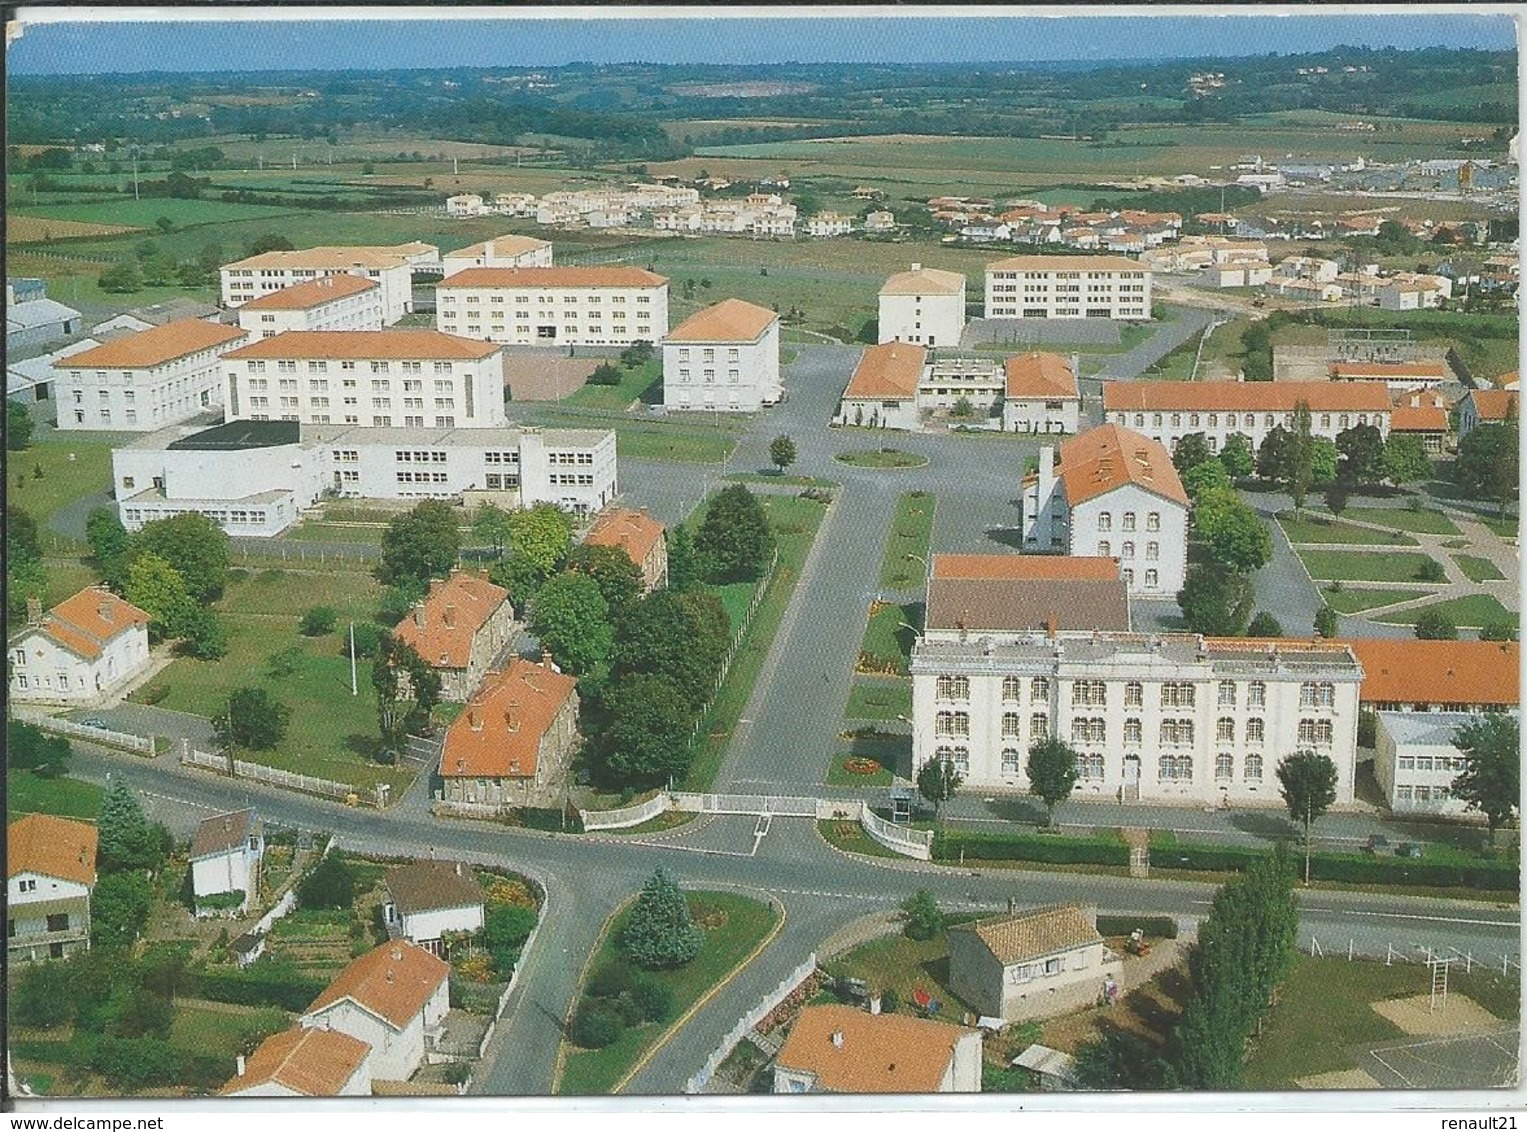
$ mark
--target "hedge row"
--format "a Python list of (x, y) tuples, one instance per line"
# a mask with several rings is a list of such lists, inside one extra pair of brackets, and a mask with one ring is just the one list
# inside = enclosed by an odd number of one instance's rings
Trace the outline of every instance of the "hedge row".
[(1014, 860), (1053, 863), (1128, 866), (1130, 848), (1120, 839), (1105, 837), (1079, 837), (1048, 835), (974, 833), (962, 831), (946, 831), (936, 834), (932, 847), (934, 860), (960, 860), (962, 852), (965, 859), (988, 860)]
[(515, 810), (510, 820), (524, 827), (544, 831), (578, 833), (584, 832), (581, 816), (577, 809), (569, 806), (565, 812), (560, 808), (550, 807), (525, 807)]
[(1127, 936), (1137, 929), (1146, 936), (1158, 939), (1176, 939), (1178, 932), (1177, 920), (1170, 916), (1159, 916), (1099, 915), (1097, 919), (1097, 929), (1102, 936)]
[(282, 969), (270, 969), (259, 963), (245, 970), (204, 970), (195, 974), (195, 995), (210, 1000), (240, 1005), (261, 1006), (274, 1006), (294, 1012), (304, 1011), (324, 989), (327, 981)]
[(153, 1087), (185, 1084), (198, 1091), (211, 1091), (227, 1081), (235, 1072), (233, 1058), (184, 1049), (155, 1038), (126, 1038), (80, 1035), (68, 1041), (21, 1041), (12, 1043), (10, 1049), (15, 1057), (58, 1065), (73, 1073), (92, 1072), (99, 1073), (112, 1088), (128, 1093)]
[[(1434, 887), (1463, 887), (1492, 891), (1517, 891), (1520, 883), (1519, 869), (1505, 864), (1464, 865), (1358, 854), (1316, 853), (1311, 856), (1311, 879), (1385, 885), (1410, 885)], [(1153, 846), (1150, 862), (1152, 869), (1222, 872), (1244, 870), (1250, 862), (1264, 856), (1267, 850), (1250, 846), (1190, 844), (1179, 843), (1167, 847)]]

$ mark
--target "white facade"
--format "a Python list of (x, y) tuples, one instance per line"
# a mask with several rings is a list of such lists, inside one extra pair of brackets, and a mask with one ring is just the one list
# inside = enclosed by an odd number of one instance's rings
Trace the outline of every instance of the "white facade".
[(317, 425), (359, 425), (378, 428), (500, 428), (506, 425), (502, 350), (429, 331), (409, 331), (291, 332), (228, 353), (223, 360), (223, 401), (226, 420), (284, 420)]
[(344, 246), (317, 247), (298, 251), (272, 251), (227, 264), (220, 270), (222, 306), (233, 310), (248, 301), (292, 285), (335, 274), (356, 274), (375, 281), (381, 289), (384, 324), (391, 325), (413, 309), (412, 278), (414, 268), (438, 263), (438, 250), (428, 245), (411, 244), (392, 247)]
[(1047, 398), (1015, 397), (1010, 395), (1004, 398), (1002, 405), (1002, 418), (1004, 431), (1046, 434), (1064, 434), (1077, 432), (1080, 424), (1080, 398), (1059, 396)]
[(553, 265), (553, 245), (547, 241), (525, 236), (507, 235), (443, 254), (441, 260), (443, 277), (449, 277), (463, 270), (476, 267), (501, 268), (536, 267), (549, 267)]
[(513, 269), (469, 268), (444, 279), (437, 288), (436, 326), (440, 331), (476, 339), (518, 345), (563, 346), (597, 345), (622, 347), (637, 341), (656, 343), (668, 333), (668, 279), (631, 267), (591, 268), (542, 268)]
[(82, 883), (25, 869), (7, 878), (7, 919), (12, 930), (8, 933), (7, 960), (14, 963), (64, 957), (89, 947), (91, 888)]
[(456, 195), (448, 198), (446, 202), (447, 215), (453, 217), (474, 217), (484, 215), (489, 211), (480, 195), (467, 193)]
[(365, 286), (359, 289), (347, 284), (339, 284), (334, 288), (342, 292), (330, 298), (323, 298), (322, 287), (339, 277), (327, 276), (320, 280), (274, 292), (238, 308), (238, 325), (250, 335), (251, 340), (269, 338), (288, 331), (315, 331), (380, 330), (384, 324), (381, 288), (371, 280), (364, 280)]
[(864, 232), (874, 234), (881, 234), (893, 231), (896, 225), (893, 212), (883, 210), (877, 210), (866, 214), (864, 221)]
[(320, 1010), (304, 1014), (300, 1020), (303, 1026), (327, 1026), (368, 1043), (372, 1051), (368, 1060), (372, 1077), (378, 1080), (407, 1080), (423, 1063), (426, 1050), (426, 1031), (434, 1032), (448, 1010), (448, 979), (443, 979), (419, 1013), (414, 1014), (401, 1029), (348, 997)]
[(1282, 805), (1276, 773), (1280, 760), (1304, 748), (1330, 756), (1337, 768), (1337, 804), (1353, 801), (1360, 667), (1346, 646), (1099, 633), (1081, 636), (1029, 634), (962, 641), (921, 639), (913, 650), (914, 770), (934, 758), (950, 759), (964, 774), (966, 789), (1022, 791), (1029, 787), (1024, 766), (1032, 743), (1056, 734), (1078, 750), (1080, 775), (1075, 798), (1181, 803), (1230, 802)]
[(1252, 263), (1229, 263), (1212, 265), (1205, 270), (1204, 277), (1206, 285), (1218, 288), (1257, 286), (1265, 285), (1271, 280), (1273, 272), (1272, 266), (1264, 261)]
[[(8, 638), (8, 690), (12, 702), (81, 704), (115, 692), (140, 674), (150, 662), (146, 614), (108, 592), (87, 589), (65, 601), (42, 618), (36, 606), (28, 615), (32, 622)], [(109, 612), (112, 622), (106, 621), (100, 611)]]
[(247, 909), (253, 897), (263, 845), (262, 838), (256, 846), (246, 845), (235, 847), (221, 853), (192, 861), (193, 889), (196, 896), (201, 897), (227, 892), (243, 892), (246, 898), (243, 908)]
[(1019, 256), (989, 264), (986, 270), (985, 317), (989, 319), (1095, 318), (1143, 320), (1151, 318), (1151, 271), (1140, 262), (1117, 256)]
[(1274, 427), (1293, 430), (1296, 404), (1301, 400), (1311, 407), (1311, 435), (1333, 440), (1339, 432), (1358, 424), (1373, 424), (1384, 437), (1388, 435), (1391, 408), (1384, 388), (1356, 383), (1265, 383), (1107, 382), (1103, 388), (1104, 419), (1149, 437), (1173, 450), (1184, 434), (1203, 433), (1211, 452), (1218, 452), (1232, 433), (1247, 437), (1254, 454)]
[(779, 317), (774, 312), (739, 300), (729, 300), (694, 315), (665, 339), (662, 346), (664, 403), (671, 410), (720, 410), (751, 413), (778, 402), (783, 395), (779, 361)]
[(1404, 712), (1378, 711), (1377, 715), (1374, 775), (1390, 809), (1397, 813), (1428, 813), (1458, 815), (1467, 811), (1467, 802), (1452, 795), (1452, 782), (1465, 768), (1465, 759), (1452, 740), (1458, 729), (1480, 718), (1475, 714), (1462, 712)]
[(431, 942), (438, 943), (444, 934), (450, 932), (470, 932), (480, 930), (484, 924), (484, 905), (479, 903), (452, 908), (433, 909), (400, 915), (398, 918), (404, 938), (427, 948)]
[(828, 238), (851, 234), (853, 227), (851, 218), (832, 212), (824, 212), (810, 218), (807, 223), (807, 234), (813, 237)]
[(891, 276), (881, 288), (878, 298), (878, 343), (898, 340), (929, 346), (957, 347), (966, 321), (966, 282), (964, 274), (925, 268), (919, 263), (913, 263), (908, 271)]

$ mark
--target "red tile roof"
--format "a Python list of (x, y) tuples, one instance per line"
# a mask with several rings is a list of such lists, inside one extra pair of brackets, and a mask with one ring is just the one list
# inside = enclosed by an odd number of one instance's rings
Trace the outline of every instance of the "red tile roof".
[(1386, 390), (1377, 384), (1346, 382), (1219, 382), (1132, 381), (1103, 383), (1103, 406), (1106, 411), (1134, 411), (1139, 410), (1292, 412), (1301, 400), (1313, 411), (1351, 411), (1388, 412), (1391, 407)]
[(1449, 375), (1447, 367), (1442, 363), (1336, 363), (1331, 366), (1332, 377), (1342, 380), (1399, 380), (1415, 378), (1441, 381), (1446, 380)]
[(448, 730), (441, 753), (440, 770), (441, 777), (534, 778), (538, 764), (541, 740), (575, 690), (578, 680), (546, 666), (515, 657), (504, 672), (490, 674)]
[(437, 286), (437, 290), (470, 288), (597, 287), (653, 288), (667, 286), (668, 278), (638, 268), (626, 266), (576, 267), (469, 268), (445, 278)]
[(289, 331), (256, 341), (225, 354), (227, 360), (258, 359), (307, 359), (390, 360), (395, 359), (480, 360), (502, 351), (502, 345), (469, 339), (430, 329), (399, 330)]
[(1448, 428), (1448, 414), (1445, 409), (1437, 407), (1410, 407), (1403, 406), (1392, 409), (1390, 425), (1391, 432), (1446, 432)]
[(317, 1097), (338, 1095), (370, 1055), (371, 1047), (364, 1041), (334, 1029), (296, 1026), (264, 1040), (247, 1059), (244, 1073), (229, 1079), (218, 1092), (222, 1096), (233, 1095), (264, 1084), (277, 1084), (301, 1096)]
[(374, 281), (361, 276), (343, 273), (325, 276), (279, 289), (242, 304), (243, 310), (296, 310), (309, 309), (336, 300), (372, 290), (379, 291), (379, 285)]
[(956, 1043), (976, 1030), (901, 1014), (872, 1014), (847, 1005), (821, 1005), (804, 1008), (777, 1056), (779, 1068), (813, 1073), (819, 1088), (837, 1093), (936, 1093), (953, 1059)]
[(927, 350), (924, 346), (895, 341), (866, 348), (842, 396), (851, 399), (910, 400), (915, 398), (917, 384), (926, 362)]
[(493, 244), (493, 254), (495, 258), (500, 256), (513, 257), (551, 246), (549, 241), (523, 235), (508, 234), (442, 254), (444, 258), (485, 258), (488, 253), (487, 249), (489, 244)]
[(665, 527), (646, 512), (613, 507), (601, 513), (594, 523), (585, 541), (587, 545), (613, 546), (624, 550), (638, 568), (642, 567), (648, 555), (665, 533)]
[(1509, 408), (1517, 406), (1518, 392), (1499, 389), (1474, 389), (1466, 396), (1465, 400), (1472, 400), (1476, 414), (1480, 420), (1490, 422), (1505, 421)]
[(932, 556), (932, 571), (934, 579), (1011, 579), (1022, 580), (1051, 579), (1087, 579), (1116, 580), (1120, 577), (1118, 561), (1110, 557), (1047, 555), (938, 553)]
[(957, 295), (963, 292), (966, 286), (966, 277), (960, 273), (918, 266), (910, 270), (891, 275), (879, 291), (879, 295)]
[(1005, 396), (1010, 398), (1077, 399), (1079, 395), (1076, 377), (1069, 362), (1060, 355), (1043, 352), (1031, 352), (1006, 359), (1005, 367), (1006, 379)]
[(1103, 425), (1068, 439), (1059, 446), (1060, 474), (1068, 502), (1072, 507), (1128, 484), (1133, 484), (1187, 507), (1189, 501), (1169, 453), (1161, 443), (1118, 425)]
[(451, 973), (449, 964), (424, 949), (404, 940), (396, 940), (382, 945), (352, 961), (314, 1001), (304, 1015), (312, 1015), (344, 999), (349, 999), (399, 1030), (404, 1030)]
[(26, 626), (12, 635), (17, 637), (30, 630), (40, 631), (60, 646), (86, 659), (93, 660), (101, 655), (106, 645), (121, 634), (150, 621), (149, 614), (114, 594), (103, 585), (79, 591), (47, 612), (39, 626)]
[(174, 321), (113, 340), (102, 345), (55, 360), (54, 369), (114, 368), (119, 369), (138, 369), (151, 368), (184, 357), (244, 339), (248, 334), (240, 328), (189, 318)]
[(1384, 702), (1444, 704), (1449, 703), (1479, 703), (1515, 706), (1520, 700), (1519, 646), (1516, 642), (1437, 641), (1402, 638), (1363, 638), (1346, 641), (1365, 670), (1360, 697), (1367, 703)]
[(470, 659), (472, 640), (479, 630), (508, 599), (508, 590), (491, 582), (485, 576), (468, 572), (456, 572), (444, 580), (433, 581), (426, 596), (394, 630), (396, 638), (413, 646), (427, 665), (443, 668), (467, 668)]
[(7, 879), (23, 873), (33, 873), (90, 886), (96, 881), (97, 828), (93, 825), (43, 814), (30, 814), (7, 826)]
[(779, 317), (774, 311), (736, 298), (730, 298), (698, 312), (687, 319), (666, 336), (665, 341), (677, 343), (726, 342), (756, 342)]

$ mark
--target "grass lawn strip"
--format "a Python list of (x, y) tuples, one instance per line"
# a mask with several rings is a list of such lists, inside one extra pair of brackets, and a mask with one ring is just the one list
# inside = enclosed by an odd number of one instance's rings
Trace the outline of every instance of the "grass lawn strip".
[(1303, 514), (1296, 515), (1286, 512), (1279, 515), (1278, 520), (1292, 544), (1328, 544), (1417, 546), (1416, 540), (1400, 533), (1364, 527)]
[[(726, 913), (726, 923), (706, 932), (706, 944), (693, 962), (676, 970), (651, 972), (651, 977), (669, 988), (674, 997), (674, 1020), (665, 1025), (650, 1023), (628, 1029), (615, 1042), (601, 1050), (581, 1050), (566, 1046), (562, 1072), (555, 1091), (560, 1095), (609, 1095), (638, 1062), (684, 1020), (687, 1012), (716, 986), (723, 984), (771, 933), (781, 916), (764, 903), (731, 893), (692, 892), (687, 895), (691, 908), (702, 904)], [(607, 962), (624, 962), (617, 944), (629, 914), (629, 906), (613, 917), (585, 974), (598, 969)]]
[(907, 859), (902, 855), (894, 852), (868, 836), (857, 820), (824, 819), (817, 822), (818, 833), (828, 845), (847, 853), (877, 857)]
[[(113, 441), (87, 435), (44, 431), (38, 433), (32, 445), (23, 451), (7, 453), (6, 467), (9, 474), (7, 501), (9, 506), (19, 507), (37, 521), (45, 550), (62, 540), (62, 536), (45, 529), (49, 518), (67, 505), (100, 491), (112, 482), (111, 453)], [(39, 467), (44, 474), (39, 478), (35, 473)]]
[(1423, 610), (1435, 610), (1445, 613), (1458, 627), (1477, 628), (1500, 622), (1518, 624), (1518, 615), (1509, 611), (1492, 594), (1474, 594), (1445, 601), (1418, 607), (1374, 618), (1384, 623), (1414, 625)]
[(911, 606), (875, 602), (871, 606), (857, 667), (857, 671), (885, 676), (907, 676), (911, 648), (916, 636), (915, 631), (904, 627), (915, 624), (915, 612)]
[(884, 551), (880, 576), (880, 586), (891, 589), (905, 589), (920, 588), (925, 576), (936, 503), (935, 496), (921, 491), (904, 493), (898, 497)]
[(903, 715), (910, 716), (912, 707), (912, 692), (910, 683), (904, 680), (893, 680), (874, 678), (855, 679), (851, 688), (845, 712), (845, 718), (856, 720), (891, 720)]
[(1504, 576), (1491, 559), (1465, 554), (1453, 554), (1453, 559), (1460, 569), (1470, 581), (1477, 583), (1492, 581), (1503, 580)]
[(93, 783), (70, 778), (44, 779), (27, 770), (9, 770), (5, 777), (7, 822), (32, 812), (94, 821), (99, 812), (103, 789)]
[(650, 360), (632, 368), (620, 366), (618, 362), (612, 361), (622, 372), (620, 383), (614, 386), (606, 386), (586, 383), (562, 401), (567, 405), (580, 407), (623, 411), (635, 401), (643, 398), (653, 386), (661, 381), (661, 363), (657, 360)]
[(891, 448), (852, 450), (840, 453), (834, 456), (836, 461), (852, 466), (879, 469), (903, 469), (927, 466), (927, 457)]
[(1518, 535), (1518, 520), (1514, 518), (1501, 519), (1480, 517), (1480, 521), (1493, 532), (1502, 538), (1515, 539)]
[(1435, 510), (1412, 510), (1408, 508), (1381, 508), (1347, 507), (1343, 513), (1344, 517), (1353, 520), (1381, 525), (1414, 533), (1446, 535), (1456, 535), (1460, 533), (1455, 524), (1442, 512)]
[(1420, 570), (1427, 562), (1435, 561), (1428, 555), (1412, 552), (1375, 553), (1302, 548), (1296, 551), (1312, 577), (1321, 580), (1402, 582), (1416, 581)]
[(1427, 596), (1432, 591), (1388, 589), (1369, 589), (1345, 587), (1340, 592), (1322, 591), (1321, 596), (1324, 602), (1339, 613), (1354, 614), (1373, 608), (1386, 606)]
[(914, 991), (920, 987), (943, 1005), (938, 1017), (953, 1020), (970, 1007), (953, 993), (948, 984), (949, 968), (947, 932), (940, 932), (930, 939), (922, 941), (913, 940), (898, 932), (861, 945), (840, 958), (824, 963), (823, 968), (831, 976), (863, 979), (873, 993), (895, 992), (903, 1009), (911, 1011)]

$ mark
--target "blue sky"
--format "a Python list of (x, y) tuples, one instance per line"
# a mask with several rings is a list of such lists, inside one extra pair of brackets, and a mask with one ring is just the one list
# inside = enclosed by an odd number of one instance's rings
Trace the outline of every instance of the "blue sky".
[[(444, 19), (438, 9), (412, 9), (426, 18), (411, 20), (281, 20), (291, 9), (249, 9), (238, 14), (258, 22), (136, 20), (91, 23), (66, 9), (21, 9), (20, 17), (62, 15), (62, 23), (28, 23), (23, 37), (9, 48), (11, 74), (430, 67), (451, 66), (548, 66), (572, 62), (745, 63), (774, 62), (1011, 62), (1181, 58), (1309, 51), (1342, 44), (1405, 48), (1435, 46), (1510, 49), (1515, 46), (1514, 23), (1504, 11), (1432, 14), (1415, 10), (1371, 14), (1271, 15), (1256, 11), (1221, 16), (1080, 15), (1105, 10), (1077, 8), (1055, 17), (923, 16), (879, 8), (854, 17), (742, 18), (718, 9), (692, 9), (674, 18), (626, 18), (632, 9), (586, 11), (573, 18), (528, 18)], [(178, 18), (198, 14), (192, 9), (158, 9)]]

